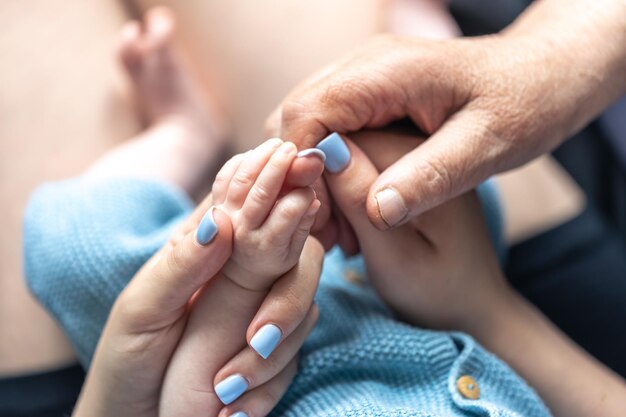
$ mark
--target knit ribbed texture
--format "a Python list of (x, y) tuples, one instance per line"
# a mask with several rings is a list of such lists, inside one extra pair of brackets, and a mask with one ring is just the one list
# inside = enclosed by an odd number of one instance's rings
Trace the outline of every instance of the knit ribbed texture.
[(88, 365), (111, 307), (118, 295), (142, 265), (165, 243), (173, 226), (191, 210), (192, 204), (184, 194), (176, 188), (152, 181), (120, 179), (94, 180), (80, 178), (40, 186), (32, 196), (25, 213), (24, 234), (25, 273), (30, 290), (61, 325), (72, 343), (82, 364)]
[[(464, 334), (423, 330), (396, 321), (367, 284), (360, 285), (347, 281), (343, 276), (365, 275), (362, 259), (344, 259), (339, 250), (333, 250), (326, 258), (317, 299), (320, 310), (320, 319), (316, 328), (303, 347), (299, 372), (284, 398), (272, 413), (272, 417), (331, 416), (363, 417), (396, 416), (549, 416), (548, 412), (534, 392), (506, 365), (477, 345), (472, 338)], [(84, 364), (88, 364), (113, 301), (141, 265), (165, 242), (172, 228), (192, 207), (188, 199), (176, 189), (154, 182), (139, 180), (110, 180), (92, 181), (78, 179), (42, 187), (32, 197), (25, 218), (25, 246), (27, 279), (33, 292), (62, 325), (76, 348)], [(478, 382), (481, 393), (479, 400), (464, 399), (456, 389), (456, 380), (467, 373)]]

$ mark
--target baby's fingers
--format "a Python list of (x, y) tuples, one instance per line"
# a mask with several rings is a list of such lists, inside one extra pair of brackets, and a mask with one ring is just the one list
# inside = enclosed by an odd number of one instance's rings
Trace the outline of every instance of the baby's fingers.
[(272, 409), (276, 406), (287, 390), (290, 383), (296, 374), (298, 365), (297, 357), (294, 357), (283, 370), (270, 381), (259, 387), (245, 394), (235, 402), (223, 408), (217, 417), (264, 417), (270, 413)]
[(241, 208), (249, 192), (260, 173), (274, 152), (284, 142), (280, 139), (274, 138), (267, 141), (248, 153), (239, 166), (229, 182), (225, 200), (226, 206), (230, 209), (237, 210)]
[(260, 229), (265, 235), (271, 237), (271, 243), (277, 247), (289, 247), (298, 228), (306, 215), (309, 214), (309, 209), (316, 198), (315, 193), (312, 188), (307, 187), (293, 190), (279, 200), (263, 225)]
[(224, 203), (228, 189), (228, 185), (239, 168), (244, 159), (248, 156), (248, 152), (245, 153), (237, 154), (227, 161), (217, 174), (211, 191), (215, 205), (219, 205)]
[(243, 217), (246, 222), (249, 229), (255, 229), (261, 225), (269, 214), (275, 203), (280, 191), (283, 186), (287, 173), (296, 155), (296, 149), (295, 145), (289, 142), (284, 142), (272, 155), (267, 163), (263, 168), (246, 198), (242, 208)]

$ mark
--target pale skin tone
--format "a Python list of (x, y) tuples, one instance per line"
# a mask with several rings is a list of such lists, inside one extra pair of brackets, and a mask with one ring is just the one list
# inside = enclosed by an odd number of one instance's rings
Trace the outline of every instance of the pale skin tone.
[[(71, 355), (64, 353), (63, 353), (59, 356), (68, 358), (69, 359), (65, 359), (60, 363), (67, 363), (66, 361), (72, 360), (71, 359)], [(40, 357), (36, 354), (29, 354), (28, 357), (30, 359)], [(125, 125), (118, 123), (112, 125), (118, 128)], [(85, 118), (76, 118), (76, 120), (80, 119), (83, 123), (87, 123), (89, 119), (85, 122)], [(42, 344), (38, 343), (33, 343), (32, 346), (42, 346)], [(68, 165), (64, 163), (64, 169), (69, 169)], [(86, 106), (83, 104), (85, 103), (81, 104), (81, 108), (89, 107), (90, 106)], [(53, 362), (58, 358), (54, 358), (52, 362), (45, 362), (48, 363), (55, 363), (57, 362)], [(85, 165), (85, 162), (81, 162), (83, 163), (78, 163), (78, 165), (82, 166), (81, 164)], [(47, 352), (51, 352), (53, 350), (49, 349), (49, 344), (48, 347)], [(42, 335), (45, 335), (45, 332), (41, 332), (38, 334)], [(98, 73), (97, 69), (92, 73)], [(67, 138), (72, 136), (63, 136)], [(59, 345), (63, 346), (67, 345), (61, 344)], [(60, 349), (61, 352), (63, 352), (63, 349)], [(7, 356), (1, 355), (5, 358)], [(35, 365), (35, 367), (39, 366), (41, 365)], [(99, 69), (102, 66), (98, 66)], [(95, 109), (98, 106), (94, 106)], [(119, 118), (115, 119), (119, 121)], [(27, 328), (31, 329), (33, 328), (29, 327)], [(6, 305), (8, 304), (4, 304), (2, 305)], [(7, 313), (7, 317), (9, 316)], [(8, 339), (4, 339), (2, 340), (6, 340)], [(39, 322), (38, 320), (35, 321)], [(120, 137), (122, 137), (121, 134)], [(26, 329), (26, 327), (23, 328)], [(114, 26), (116, 25), (111, 25)], [(108, 55), (107, 58), (108, 60)], [(77, 113), (72, 113), (75, 114)], [(29, 136), (31, 135), (26, 135)]]
[[(121, 2), (86, 3), (72, 0), (3, 4), (4, 35), (0, 41), (6, 61), (18, 59), (20, 65), (5, 68), (0, 75), (3, 106), (12, 117), (4, 119), (0, 139), (4, 152), (0, 152), (1, 166), (6, 174), (1, 176), (0, 195), (9, 215), (0, 247), (0, 285), (0, 374), (9, 375), (55, 368), (71, 364), (76, 360), (62, 332), (28, 293), (21, 278), (21, 213), (31, 191), (41, 181), (59, 179), (78, 174), (105, 151), (141, 131), (143, 122), (128, 99), (133, 93), (132, 79), (124, 74), (125, 69), (111, 60), (111, 53), (119, 43), (119, 29), (131, 15)], [(389, 21), (395, 19), (387, 10), (394, 2), (374, 0), (326, 1), (311, 3), (278, 2), (269, 14), (266, 5), (250, 0), (243, 8), (232, 8), (231, 1), (190, 1), (170, 3), (185, 30), (178, 38), (200, 75), (211, 74), (222, 88), (221, 96), (229, 99), (224, 105), (237, 128), (234, 138), (236, 149), (246, 149), (256, 144), (265, 117), (295, 84), (317, 68), (347, 52), (373, 34), (390, 29)], [(446, 34), (444, 28), (455, 28), (442, 9), (432, 8), (437, 2), (425, 1), (434, 13), (429, 19), (423, 13), (412, 18), (406, 13), (418, 3), (403, 4), (400, 16), (407, 26), (390, 28), (404, 35), (432, 37), (432, 24), (440, 35), (453, 36), (457, 31)], [(280, 28), (292, 35), (277, 44), (268, 27)], [(240, 86), (251, 84), (264, 89), (252, 95)], [(137, 3), (135, 9), (147, 10), (153, 2), (148, 0)], [(257, 26), (259, 13), (265, 16), (262, 30)], [(32, 123), (31, 114), (37, 114), (37, 123)], [(49, 79), (54, 75), (54, 87), (50, 88)], [(238, 39), (246, 37), (246, 48)], [(329, 29), (320, 34), (320, 25)], [(301, 49), (308, 51), (304, 60)], [(208, 83), (210, 93), (215, 87)], [(281, 65), (287, 59), (290, 66)], [(29, 155), (16, 159), (14, 155)], [(536, 216), (543, 212), (531, 211)]]
[[(545, 0), (534, 4), (511, 27), (496, 35), (438, 42), (404, 37), (384, 37), (376, 39), (304, 82), (285, 99), (268, 122), (268, 130), (306, 147), (311, 146), (333, 131), (343, 132), (358, 131), (365, 127), (380, 127), (398, 119), (408, 117), (431, 137), (428, 141), (412, 150), (383, 172), (368, 191), (367, 208), (369, 219), (380, 230), (395, 226), (473, 187), (491, 175), (516, 167), (556, 147), (564, 138), (580, 129), (626, 90), (626, 3), (609, 0), (593, 1)], [(323, 225), (329, 216), (328, 205), (323, 204), (319, 220)], [(324, 200), (323, 188), (320, 184), (318, 195)], [(377, 194), (384, 190), (391, 190), (392, 194)]]
[(581, 417), (593, 415), (621, 416), (626, 408), (626, 383), (620, 378), (577, 346), (548, 321), (540, 312), (513, 290), (504, 279), (488, 236), (475, 193), (466, 193), (395, 229), (381, 232), (370, 223), (365, 204), (370, 186), (381, 172), (403, 155), (416, 139), (406, 135), (372, 132), (357, 135), (356, 140), (363, 150), (349, 141), (352, 159), (346, 169), (338, 174), (325, 174), (332, 197), (354, 229), (365, 258), (370, 280), (385, 301), (405, 320), (419, 326), (461, 330), (468, 333), (510, 365), (535, 389), (555, 416)]
[[(288, 378), (289, 372), (286, 371), (285, 373), (280, 373), (278, 374), (280, 375), (275, 378), (276, 382), (275, 383), (281, 386), (285, 386), (289, 378), (289, 376)], [(98, 403), (98, 400), (94, 403), (88, 400), (91, 398), (95, 398), (89, 394), (85, 394), (84, 398), (88, 398), (87, 399), (80, 403), (83, 404), (100, 404), (101, 408), (105, 403), (107, 407), (111, 406), (110, 405), (107, 401)], [(105, 383), (104, 385), (106, 386), (106, 382), (108, 377), (106, 376), (106, 372), (104, 372), (104, 374), (101, 379), (97, 375), (96, 377), (92, 377), (92, 379), (101, 380)], [(131, 391), (124, 390), (124, 394), (128, 395), (133, 392)], [(130, 397), (134, 399), (138, 398), (137, 396), (131, 395)], [(132, 324), (132, 320), (128, 320), (124, 320), (124, 322), (128, 322), (130, 321)], [(98, 375), (98, 371), (94, 371), (95, 374)], [(111, 410), (116, 411), (116, 409), (112, 407)], [(115, 360), (122, 360), (122, 358), (118, 358)], [(141, 364), (144, 366), (142, 366), (145, 370), (145, 364)], [(154, 374), (152, 375), (148, 375), (148, 377), (154, 376)], [(227, 226), (222, 226), (223, 228), (227, 228)], [(160, 369), (158, 366), (156, 370)], [(128, 316), (124, 318), (128, 319)], [(286, 369), (290, 369), (288, 366)], [(120, 398), (124, 398), (122, 395)], [(116, 415), (120, 415), (118, 412)], [(191, 192), (191, 188), (189, 191)], [(198, 220), (196, 217), (196, 221)], [(177, 239), (176, 237), (173, 239)], [(119, 308), (122, 309), (123, 311), (123, 308)], [(115, 370), (115, 367), (111, 367), (114, 368)], [(189, 233), (188, 230), (187, 233)], [(149, 407), (148, 410), (150, 410)], [(175, 333), (177, 332), (172, 332)], [(109, 364), (111, 363), (110, 361)], [(269, 385), (272, 386), (274, 385)], [(123, 388), (125, 387), (120, 387)], [(88, 392), (90, 391), (85, 391)]]
[[(296, 354), (313, 327), (317, 313), (311, 304), (317, 287), (317, 280), (303, 280), (293, 272), (284, 278), (278, 279), (293, 269), (310, 264), (301, 254), (320, 204), (310, 187), (297, 187), (279, 197), (289, 171), (296, 158), (296, 145), (273, 138), (246, 154), (235, 155), (219, 172), (212, 190), (212, 199), (219, 209), (230, 215), (233, 231), (232, 254), (222, 269), (198, 295), (184, 333), (171, 360), (162, 389), (159, 416), (230, 415), (239, 411), (261, 416), (267, 415), (281, 396), (288, 385), (271, 381), (288, 381), (297, 367)], [(245, 346), (256, 331), (269, 322), (281, 329), (281, 343), (269, 360), (265, 360)], [(212, 391), (213, 385), (232, 375), (241, 375), (248, 383), (248, 392), (226, 408)], [(310, 161), (317, 169), (310, 178), (311, 183), (321, 175), (322, 162)], [(308, 243), (321, 251), (321, 246), (314, 239)], [(258, 310), (265, 304), (270, 313), (263, 311), (256, 317)]]
[[(166, 347), (177, 350), (160, 357), (172, 357), (170, 367), (158, 366), (150, 372), (138, 371), (132, 378), (150, 379), (156, 376), (162, 380), (157, 389), (147, 384), (139, 395), (133, 395), (123, 386), (116, 404), (109, 407), (88, 391), (80, 407), (118, 415), (134, 408), (146, 415), (156, 412), (163, 416), (201, 413), (229, 415), (247, 409), (260, 416), (267, 414), (281, 397), (296, 370), (296, 354), (315, 323), (317, 312), (312, 304), (319, 274), (316, 254), (323, 251), (314, 238), (307, 242), (308, 233), (319, 205), (310, 186), (322, 173), (324, 160), (315, 155), (297, 157), (295, 145), (273, 138), (248, 153), (235, 156), (218, 173), (213, 187), (214, 193), (204, 201), (196, 213), (212, 212), (220, 229), (215, 249), (196, 248), (186, 237), (199, 220), (196, 215), (173, 236), (165, 255), (157, 255), (166, 265), (149, 269), (149, 275), (160, 277), (164, 268), (180, 274), (193, 267), (197, 287), (194, 295), (186, 297), (188, 306), (178, 308), (167, 316), (149, 338), (174, 340)], [(172, 41), (175, 22), (168, 9), (156, 8), (150, 10), (141, 22), (132, 22), (123, 27), (120, 43), (121, 58), (132, 80), (139, 109), (149, 126), (145, 132), (107, 153), (84, 173), (89, 178), (123, 177), (157, 179), (174, 184), (193, 197), (201, 191), (224, 143), (222, 122), (205, 99), (195, 93), (197, 82), (187, 69)], [(246, 346), (257, 330), (270, 322), (282, 330), (280, 343), (270, 360), (264, 360)], [(248, 393), (225, 408), (213, 392), (213, 385), (231, 374), (243, 374), (249, 383)], [(106, 389), (109, 383), (106, 376), (95, 376), (96, 382)], [(226, 214), (230, 217), (223, 237), (220, 220)], [(300, 260), (306, 242), (307, 259)], [(297, 302), (285, 294), (298, 294)], [(209, 258), (209, 267), (200, 267)], [(214, 212), (208, 205), (220, 206)]]
[[(368, 154), (348, 140), (352, 158), (346, 169), (337, 174), (325, 174), (334, 200), (355, 230), (364, 254), (371, 282), (388, 304), (408, 322), (424, 326), (460, 329), (471, 334), (511, 365), (537, 390), (555, 416), (620, 415), (625, 406), (626, 386), (618, 377), (584, 353), (557, 330), (536, 310), (509, 288), (502, 275), (486, 231), (476, 196), (472, 193), (465, 194), (427, 213), (418, 220), (391, 231), (381, 231), (372, 226), (367, 216), (365, 204), (369, 183), (375, 180), (379, 171), (400, 157), (413, 140), (402, 135), (377, 132), (358, 136), (358, 142)], [(104, 416), (156, 415), (159, 393), (167, 362), (182, 334), (189, 298), (228, 260), (233, 232), (227, 215), (220, 210), (214, 211), (220, 233), (210, 245), (200, 247), (195, 240), (194, 230), (206, 209), (213, 201), (209, 197), (166, 246), (140, 271), (117, 301), (101, 339), (75, 415)], [(272, 380), (279, 385), (286, 384), (293, 369), (288, 366)], [(314, 263), (304, 267), (313, 269), (310, 276), (319, 276), (320, 264)], [(318, 244), (311, 255), (313, 259), (321, 259), (321, 248)], [(379, 147), (381, 134), (392, 146)], [(585, 394), (572, 396), (572, 392), (580, 392)]]

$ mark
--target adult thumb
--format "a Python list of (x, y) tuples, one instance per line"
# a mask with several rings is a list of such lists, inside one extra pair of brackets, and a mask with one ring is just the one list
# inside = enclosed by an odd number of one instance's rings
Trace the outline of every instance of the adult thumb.
[(194, 228), (178, 238), (174, 238), (167, 244), (150, 260), (144, 265), (117, 300), (117, 311), (123, 312), (123, 320), (129, 332), (136, 333), (151, 329), (164, 327), (179, 319), (193, 295), (208, 281), (221, 270), (231, 253), (232, 247), (232, 228), (229, 216), (217, 208), (210, 207)]
[(367, 201), (367, 211), (370, 221), (378, 228), (382, 230), (402, 224), (414, 217), (455, 197), (473, 188), (503, 167), (496, 163), (505, 150), (505, 142), (498, 140), (486, 128), (482, 128), (470, 114), (457, 114), (442, 126), (435, 134), (387, 168), (371, 186)]

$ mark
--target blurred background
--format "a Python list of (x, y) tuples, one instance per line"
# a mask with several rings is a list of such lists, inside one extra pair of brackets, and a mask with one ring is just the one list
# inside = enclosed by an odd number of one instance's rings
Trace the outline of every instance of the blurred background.
[[(22, 274), (21, 231), (22, 214), (30, 193), (39, 183), (76, 176), (104, 152), (139, 132), (143, 127), (134, 106), (128, 82), (116, 58), (116, 47), (121, 26), (158, 3), (170, 6), (178, 20), (177, 42), (197, 75), (219, 97), (234, 126), (233, 150), (244, 150), (263, 139), (264, 120), (287, 93), (305, 77), (349, 51), (374, 34), (410, 26), (409, 35), (438, 37), (442, 27), (470, 36), (497, 32), (513, 20), (529, 3), (524, 0), (452, 0), (448, 6), (432, 7), (440, 0), (318, 0), (314, 2), (275, 0), (271, 2), (214, 0), (150, 1), (6, 0), (0, 3), (0, 160), (0, 201), (4, 223), (0, 237), (0, 415), (64, 415), (58, 410), (71, 410), (83, 374), (62, 331), (29, 294)], [(616, 335), (613, 341), (598, 341), (594, 334), (608, 327), (607, 318), (623, 316), (626, 279), (626, 164), (625, 107), (622, 101), (548, 157), (499, 178), (510, 250), (506, 273), (513, 283), (574, 339), (625, 376), (626, 364), (615, 359), (626, 346), (625, 336)], [(578, 315), (555, 301), (565, 282), (572, 288), (563, 301), (578, 307)], [(14, 405), (27, 391), (34, 400)], [(406, 12), (417, 5), (425, 11), (417, 15)], [(30, 375), (48, 375), (34, 383)], [(593, 306), (600, 302), (606, 307), (600, 312)], [(54, 372), (70, 369), (59, 378)]]

